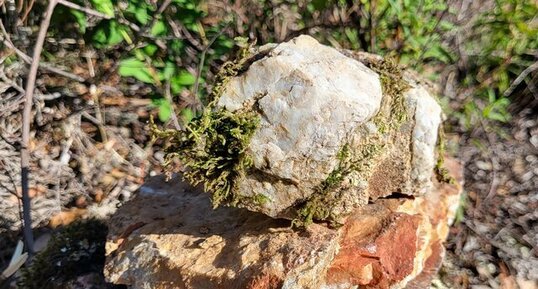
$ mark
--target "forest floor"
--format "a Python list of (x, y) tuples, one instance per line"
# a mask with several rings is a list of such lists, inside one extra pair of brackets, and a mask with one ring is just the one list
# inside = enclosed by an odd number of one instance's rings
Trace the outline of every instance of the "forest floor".
[(464, 211), (463, 218), (458, 220), (451, 230), (447, 243), (448, 252), (440, 273), (440, 280), (444, 281), (448, 288), (519, 288), (537, 288), (538, 272), (538, 225), (538, 118), (527, 109), (517, 115), (506, 125), (504, 134), (485, 132), (481, 127), (467, 135), (454, 135), (453, 142), (460, 145), (457, 155), (464, 164), (465, 176), (463, 207)]

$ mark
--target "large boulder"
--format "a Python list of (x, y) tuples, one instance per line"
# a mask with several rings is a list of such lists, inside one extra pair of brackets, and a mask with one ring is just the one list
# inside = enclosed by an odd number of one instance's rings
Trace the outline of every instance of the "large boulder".
[(201, 119), (192, 123), (187, 132), (195, 132), (187, 138), (174, 136), (177, 144), (169, 150), (169, 155), (182, 157), (187, 169), (186, 173), (194, 183), (202, 182), (213, 197), (214, 205), (225, 204), (241, 207), (273, 217), (294, 219), (302, 223), (309, 223), (314, 219), (340, 222), (356, 208), (366, 205), (370, 201), (389, 196), (395, 193), (416, 196), (422, 195), (431, 189), (438, 129), (441, 119), (441, 108), (425, 89), (410, 78), (397, 65), (382, 59), (364, 63), (351, 55), (321, 44), (309, 36), (300, 36), (288, 42), (263, 46), (245, 60), (236, 64), (236, 71), (218, 80), (215, 100)]
[[(444, 254), (443, 243), (448, 233), (448, 225), (453, 219), (461, 190), (458, 184), (437, 183), (423, 195), (413, 198), (398, 198), (382, 199), (354, 210), (341, 227), (332, 229), (322, 224), (312, 224), (305, 230), (292, 229), (290, 220), (276, 219), (243, 209), (224, 207), (213, 210), (208, 195), (199, 188), (194, 188), (177, 178), (167, 183), (162, 177), (155, 177), (140, 188), (135, 198), (121, 207), (109, 222), (109, 233), (106, 246), (107, 258), (104, 274), (109, 282), (128, 285), (135, 289), (149, 288), (156, 289), (172, 288), (185, 289), (283, 289), (392, 288), (428, 288)], [(449, 159), (447, 165), (451, 175), (461, 180), (461, 166)]]

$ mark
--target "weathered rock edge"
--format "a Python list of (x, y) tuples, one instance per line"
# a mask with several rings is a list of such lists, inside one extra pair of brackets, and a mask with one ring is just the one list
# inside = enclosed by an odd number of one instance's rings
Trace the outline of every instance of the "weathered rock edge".
[(339, 221), (354, 209), (374, 200), (398, 193), (409, 195), (421, 195), (431, 188), (431, 177), (435, 162), (435, 147), (441, 116), (440, 107), (422, 86), (406, 77), (399, 67), (386, 60), (371, 58), (364, 65), (361, 59), (350, 57), (333, 48), (322, 45), (309, 36), (301, 36), (285, 43), (261, 47), (254, 54), (227, 65), (220, 76), (213, 94), (214, 100), (201, 117), (188, 126), (186, 133), (160, 134), (174, 144), (168, 150), (167, 159), (177, 155), (188, 168), (185, 175), (194, 184), (202, 183), (211, 194), (214, 207), (222, 203), (264, 213), (272, 217), (295, 219), (304, 224), (310, 223), (313, 219)]

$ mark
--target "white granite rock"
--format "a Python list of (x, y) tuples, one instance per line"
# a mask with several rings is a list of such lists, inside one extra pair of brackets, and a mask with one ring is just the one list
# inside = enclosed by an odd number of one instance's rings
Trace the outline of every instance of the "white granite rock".
[[(265, 201), (242, 202), (240, 206), (275, 217), (293, 217), (293, 209), (310, 200), (330, 174), (336, 170), (339, 163), (338, 154), (345, 145), (351, 143), (364, 143), (366, 138), (378, 137), (378, 146), (384, 148), (381, 154), (371, 158), (371, 171), (376, 177), (372, 183), (368, 174), (363, 174), (363, 179), (359, 181), (348, 180), (349, 184), (338, 193), (341, 197), (336, 196), (334, 212), (338, 215), (348, 213), (355, 207), (365, 204), (368, 200), (386, 196), (396, 192), (411, 195), (423, 193), (431, 187), (431, 180), (435, 157), (435, 147), (441, 112), (437, 103), (421, 86), (411, 83), (412, 88), (406, 92), (405, 97), (407, 120), (398, 131), (381, 136), (373, 120), (379, 112), (384, 96), (379, 75), (358, 60), (347, 56), (335, 49), (321, 44), (309, 36), (300, 36), (288, 42), (262, 47), (264, 57), (252, 63), (245, 72), (227, 82), (217, 104), (217, 108), (224, 108), (230, 111), (253, 110), (260, 116), (260, 126), (252, 138), (248, 151), (254, 162), (254, 167), (243, 178), (236, 180), (237, 189), (235, 193), (246, 197), (242, 200), (260, 200), (260, 195)], [(363, 149), (358, 144), (353, 150)]]
[(406, 94), (407, 99), (414, 104), (415, 110), (414, 117), (415, 121), (412, 138), (413, 148), (412, 167), (411, 176), (414, 182), (417, 193), (423, 194), (430, 189), (432, 185), (431, 178), (431, 172), (433, 171), (436, 161), (436, 154), (435, 149), (438, 136), (438, 129), (441, 123), (441, 109), (439, 105), (429, 94), (424, 87), (415, 84)]

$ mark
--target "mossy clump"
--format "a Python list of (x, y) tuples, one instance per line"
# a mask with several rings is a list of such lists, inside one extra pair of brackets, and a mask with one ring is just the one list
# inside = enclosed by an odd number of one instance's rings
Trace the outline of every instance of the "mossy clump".
[(222, 204), (235, 206), (243, 199), (235, 193), (237, 180), (243, 176), (252, 165), (252, 159), (248, 154), (247, 149), (251, 139), (259, 125), (259, 116), (254, 112), (247, 109), (231, 112), (223, 108), (216, 107), (217, 102), (230, 78), (238, 75), (247, 69), (252, 61), (248, 52), (249, 46), (239, 52), (239, 57), (234, 61), (225, 63), (218, 74), (212, 91), (209, 97), (210, 102), (199, 117), (195, 118), (187, 125), (185, 130), (160, 130), (153, 122), (152, 127), (153, 137), (165, 140), (168, 144), (165, 150), (165, 166), (168, 172), (172, 171), (172, 164), (177, 158), (186, 169), (183, 174), (184, 178), (193, 185), (203, 184), (206, 191), (211, 193), (213, 206), (215, 208)]
[(411, 87), (403, 78), (403, 68), (391, 59), (385, 59), (381, 61), (372, 63), (370, 68), (378, 73), (381, 81), (383, 96), (380, 109), (373, 121), (377, 126), (380, 133), (392, 132), (399, 129), (400, 125), (407, 120), (408, 115), (405, 103), (404, 93)]
[(252, 160), (247, 151), (250, 141), (259, 124), (259, 118), (254, 112), (246, 111), (231, 112), (221, 108), (213, 110), (207, 109), (200, 117), (195, 119), (187, 126), (185, 131), (171, 130), (161, 131), (154, 125), (153, 132), (156, 137), (165, 139), (170, 143), (165, 150), (165, 166), (169, 166), (176, 158), (188, 169), (183, 173), (184, 178), (193, 185), (203, 184), (206, 191), (212, 193), (212, 203), (215, 208), (221, 204), (236, 205), (241, 198), (233, 193), (237, 179), (243, 176), (252, 165)]
[(94, 272), (101, 274), (104, 265), (105, 257), (105, 245), (108, 228), (102, 221), (92, 219), (75, 222), (65, 227), (53, 235), (46, 248), (34, 257), (30, 266), (22, 269), (22, 274), (18, 282), (19, 289), (44, 289), (61, 288), (68, 281), (78, 276), (89, 273)]
[[(371, 134), (363, 127), (359, 127), (355, 133), (359, 134), (365, 137), (360, 144), (351, 145), (347, 143), (339, 150), (337, 157), (340, 163), (316, 189), (316, 193), (297, 207), (297, 218), (293, 221), (293, 225), (307, 226), (315, 220), (322, 221), (330, 221), (334, 225), (339, 216), (333, 216), (333, 207), (341, 196), (341, 191), (349, 189), (349, 185), (356, 186), (367, 181), (373, 170), (375, 160), (393, 140), (390, 138), (398, 136), (396, 133), (408, 118), (409, 113), (405, 105), (404, 93), (411, 87), (403, 78), (403, 68), (391, 59), (385, 59), (379, 61), (368, 63), (370, 68), (378, 73), (381, 81), (383, 96), (380, 109), (371, 121), (377, 126), (377, 132)], [(341, 185), (345, 181), (349, 183), (347, 187)]]

